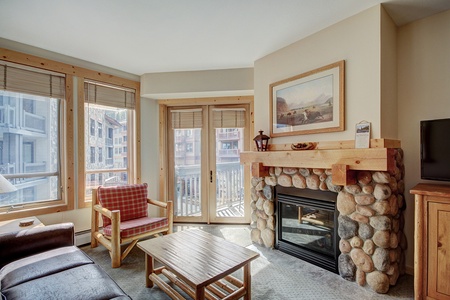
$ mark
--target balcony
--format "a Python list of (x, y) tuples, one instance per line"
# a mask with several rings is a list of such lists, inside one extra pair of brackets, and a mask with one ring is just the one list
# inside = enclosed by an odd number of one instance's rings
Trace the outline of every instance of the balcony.
[(219, 141), (232, 140), (239, 140), (240, 138), (240, 131), (234, 131), (232, 132), (218, 133), (217, 137)]
[[(244, 195), (243, 172), (239, 162), (234, 163), (221, 163), (217, 164), (216, 179), (216, 203), (217, 209), (216, 214), (221, 217), (241, 217), (244, 213)], [(175, 171), (176, 183), (176, 195), (174, 201), (175, 216), (199, 216), (201, 212), (201, 201), (208, 201), (206, 196), (201, 197), (201, 174), (200, 165), (177, 166)]]
[(9, 105), (0, 106), (0, 126), (11, 128), (17, 128), (24, 129), (28, 131), (46, 134), (46, 117), (24, 111), (19, 112), (19, 118), (16, 118), (16, 107)]

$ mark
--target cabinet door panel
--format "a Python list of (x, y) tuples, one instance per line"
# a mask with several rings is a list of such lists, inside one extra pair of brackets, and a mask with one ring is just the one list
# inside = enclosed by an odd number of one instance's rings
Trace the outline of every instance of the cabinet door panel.
[(448, 204), (429, 202), (429, 230), (428, 234), (429, 238), (428, 245), (429, 249), (428, 270), (428, 295), (437, 299), (450, 299), (450, 287), (449, 283), (450, 273), (450, 261), (449, 257), (450, 249), (450, 209)]

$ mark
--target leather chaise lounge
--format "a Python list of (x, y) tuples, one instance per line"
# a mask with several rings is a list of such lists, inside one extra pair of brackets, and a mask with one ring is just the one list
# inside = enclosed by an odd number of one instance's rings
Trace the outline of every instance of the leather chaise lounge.
[(72, 223), (63, 223), (14, 232), (0, 235), (0, 286), (2, 299), (10, 300), (23, 299), (72, 299), (76, 300), (87, 299), (131, 299), (109, 276), (101, 267), (96, 264), (82, 251), (74, 245), (74, 228)]

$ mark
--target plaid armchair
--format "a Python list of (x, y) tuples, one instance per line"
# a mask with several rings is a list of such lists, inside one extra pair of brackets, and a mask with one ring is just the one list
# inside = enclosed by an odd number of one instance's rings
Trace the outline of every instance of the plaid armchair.
[[(110, 187), (99, 187), (92, 192), (92, 215), (91, 238), (91, 248), (97, 247), (99, 242), (109, 250), (111, 255), (113, 268), (120, 267), (122, 261), (129, 253), (136, 244), (138, 240), (152, 235), (167, 234), (172, 233), (173, 223), (173, 206), (171, 201), (164, 202), (148, 199), (147, 194), (147, 183)], [(148, 204), (157, 206), (165, 209), (165, 217), (148, 217)], [(122, 253), (121, 249), (121, 245), (130, 243)], [(103, 225), (102, 231), (99, 230), (100, 226), (100, 216), (102, 217)]]

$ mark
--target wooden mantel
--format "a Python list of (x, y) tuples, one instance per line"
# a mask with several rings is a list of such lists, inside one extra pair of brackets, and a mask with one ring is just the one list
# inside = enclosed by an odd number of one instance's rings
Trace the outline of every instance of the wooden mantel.
[[(337, 185), (345, 185), (357, 183), (354, 175), (356, 170), (379, 171), (388, 171), (392, 172), (395, 168), (396, 163), (395, 156), (395, 148), (400, 148), (400, 141), (391, 140), (378, 139), (371, 141), (371, 145), (377, 145), (373, 148), (358, 149), (352, 148), (343, 148), (342, 144), (354, 145), (354, 143), (348, 143), (348, 141), (325, 142), (321, 144), (328, 147), (321, 146), (319, 142), (315, 150), (283, 151), (268, 151), (264, 152), (250, 151), (241, 152), (240, 159), (241, 164), (252, 165), (252, 176), (257, 177), (261, 177), (266, 176), (269, 167), (282, 167), (313, 168), (332, 169), (332, 173), (333, 183)], [(287, 147), (277, 145), (278, 149), (282, 149)], [(381, 146), (392, 146), (390, 147), (379, 147)]]

